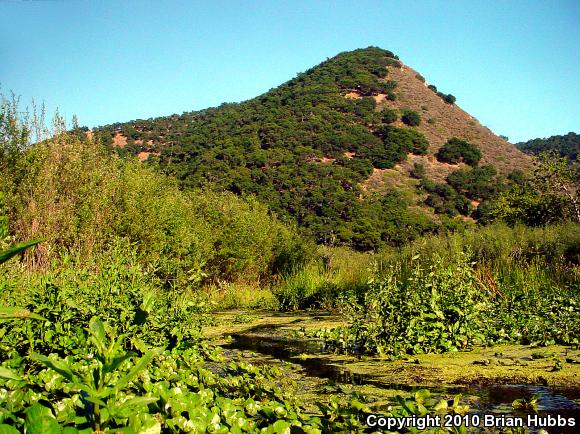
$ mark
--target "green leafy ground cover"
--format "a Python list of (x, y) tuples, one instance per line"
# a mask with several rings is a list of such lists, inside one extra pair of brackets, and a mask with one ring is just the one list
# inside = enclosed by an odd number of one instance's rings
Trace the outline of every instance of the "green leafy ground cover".
[[(150, 433), (169, 432), (331, 432), (364, 430), (364, 415), (371, 412), (361, 396), (354, 396), (345, 406), (335, 401), (320, 402), (317, 414), (305, 413), (304, 405), (282, 390), (279, 380), (280, 372), (274, 367), (259, 367), (242, 362), (222, 363), (219, 374), (205, 368), (207, 361), (225, 362), (219, 351), (208, 345), (187, 327), (176, 330), (174, 320), (184, 326), (203, 316), (190, 311), (191, 301), (178, 304), (166, 294), (144, 293), (141, 299), (133, 298), (130, 290), (118, 292), (117, 284), (129, 280), (128, 276), (104, 270), (98, 274), (100, 293), (92, 295), (103, 302), (87, 305), (81, 290), (75, 293), (63, 286), (36, 282), (47, 297), (40, 301), (37, 294), (26, 307), (43, 315), (23, 315), (28, 309), (20, 308), (19, 315), (8, 316), (14, 309), (5, 309), (0, 331), (2, 338), (0, 376), (0, 428), (5, 432), (49, 433), (102, 432)], [(428, 394), (419, 394), (415, 399), (403, 400), (389, 412), (394, 415), (421, 414), (430, 411), (453, 411), (446, 401), (428, 400)], [(25, 298), (10, 298), (22, 303)], [(126, 291), (130, 296), (118, 299)], [(84, 321), (83, 313), (92, 317)], [(185, 311), (188, 318), (179, 316)]]

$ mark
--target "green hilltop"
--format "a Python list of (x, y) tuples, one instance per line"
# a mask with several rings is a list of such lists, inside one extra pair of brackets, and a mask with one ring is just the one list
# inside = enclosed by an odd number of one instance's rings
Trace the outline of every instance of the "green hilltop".
[[(457, 227), (477, 216), (476, 207), (506, 185), (507, 170), (497, 170), (489, 165), (494, 158), (526, 162), (524, 154), (506, 155), (516, 149), (505, 142), (502, 149), (484, 149), (485, 141), (478, 131), (459, 137), (465, 145), (457, 147), (456, 124), (445, 124), (449, 111), (468, 116), (455, 105), (455, 97), (441, 92), (417, 73), (395, 80), (390, 76), (409, 71), (392, 52), (374, 47), (339, 54), (276, 88), (250, 100), (183, 114), (104, 126), (93, 131), (95, 137), (121, 154), (135, 154), (177, 179), (182, 187), (188, 189), (200, 187), (243, 195), (253, 195), (266, 204), (284, 221), (296, 222), (304, 233), (319, 243), (350, 246), (360, 250), (373, 250), (385, 245), (400, 245), (423, 234), (435, 232), (442, 227)], [(391, 174), (397, 175), (400, 186), (387, 185), (378, 189), (372, 187), (372, 179)], [(432, 175), (436, 169), (460, 171), (451, 185), (443, 178)], [(437, 120), (428, 117), (429, 107), (443, 112)], [(464, 173), (481, 160), (483, 170)], [(440, 143), (433, 125), (444, 132), (444, 143)], [(476, 160), (468, 164), (467, 154), (476, 155)], [(459, 179), (470, 179), (467, 185), (457, 185)], [(409, 93), (423, 104), (417, 108)], [(418, 90), (409, 92), (408, 79)], [(413, 160), (412, 169), (400, 169)], [(488, 189), (478, 188), (482, 183), (491, 184)]]

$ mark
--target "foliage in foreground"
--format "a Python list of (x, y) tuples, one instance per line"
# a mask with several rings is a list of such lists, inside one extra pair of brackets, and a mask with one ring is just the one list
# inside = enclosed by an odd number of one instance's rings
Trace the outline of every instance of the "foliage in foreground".
[[(29, 308), (43, 316), (18, 308), (24, 315), (2, 316), (0, 322), (0, 432), (12, 434), (23, 430), (29, 434), (92, 433), (162, 433), (203, 432), (226, 433), (259, 432), (267, 433), (373, 432), (364, 425), (365, 416), (372, 413), (360, 395), (354, 395), (348, 404), (319, 403), (319, 415), (307, 414), (300, 403), (284, 390), (278, 379), (282, 377), (277, 367), (257, 367), (241, 362), (224, 365), (220, 353), (195, 337), (183, 333), (196, 318), (196, 312), (188, 312), (190, 317), (177, 317), (167, 302), (176, 303), (167, 293), (147, 292), (147, 280), (139, 277), (138, 268), (126, 263), (107, 266), (100, 263), (99, 282), (93, 282), (90, 275), (75, 276), (69, 270), (32, 289), (33, 295), (16, 293), (4, 279), (1, 295), (13, 301), (15, 293), (21, 302), (30, 298)], [(426, 391), (417, 394), (414, 400), (401, 400), (386, 414), (401, 417), (411, 414), (442, 413), (464, 411), (457, 399), (453, 402), (430, 400)], [(176, 324), (181, 340), (175, 341)], [(146, 344), (153, 341), (156, 347)]]
[[(318, 413), (308, 413), (292, 393), (291, 384), (285, 384), (279, 368), (272, 366), (255, 366), (241, 362), (225, 363), (221, 353), (194, 334), (185, 334), (190, 324), (199, 324), (200, 311), (180, 311), (182, 304), (167, 292), (154, 291), (155, 277), (142, 275), (137, 264), (123, 261), (124, 256), (113, 250), (111, 263), (97, 261), (91, 271), (72, 266), (72, 261), (43, 279), (33, 278), (28, 282), (31, 290), (23, 292), (16, 289), (24, 280), (12, 281), (10, 272), (2, 274), (1, 293), (4, 305), (7, 301), (28, 302), (27, 309), (19, 308), (25, 315), (0, 318), (0, 432), (10, 434), (24, 431), (29, 434), (118, 433), (240, 433), (247, 432), (280, 433), (377, 432), (375, 428), (366, 425), (366, 419), (372, 412), (361, 395), (354, 393), (348, 402), (340, 403), (335, 399), (318, 403)], [(454, 414), (461, 415), (470, 409), (457, 396), (450, 400), (433, 398), (423, 389), (410, 398), (397, 397), (383, 415), (398, 417)], [(431, 429), (438, 433), (465, 433), (466, 427)], [(175, 339), (176, 330), (178, 326), (179, 340)]]

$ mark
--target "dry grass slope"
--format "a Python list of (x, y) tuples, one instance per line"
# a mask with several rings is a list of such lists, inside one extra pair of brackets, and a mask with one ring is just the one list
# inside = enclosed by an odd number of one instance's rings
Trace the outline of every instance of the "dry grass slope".
[[(416, 128), (426, 136), (430, 143), (429, 156), (410, 156), (407, 162), (403, 163), (401, 169), (407, 173), (416, 161), (425, 164), (428, 176), (437, 180), (442, 180), (452, 171), (460, 166), (440, 163), (435, 160), (434, 155), (441, 146), (451, 137), (455, 137), (466, 140), (479, 146), (483, 155), (481, 164), (493, 164), (502, 175), (517, 169), (525, 169), (531, 165), (531, 159), (513, 145), (496, 135), (489, 129), (481, 125), (479, 121), (456, 105), (447, 104), (434, 92), (427, 87), (428, 83), (424, 83), (416, 77), (417, 72), (405, 65), (400, 68), (390, 67), (387, 79), (397, 81), (395, 92), (398, 100), (379, 99), (378, 106), (379, 110), (385, 107), (400, 109), (412, 109), (421, 115), (422, 123)], [(401, 122), (398, 126), (404, 126)]]

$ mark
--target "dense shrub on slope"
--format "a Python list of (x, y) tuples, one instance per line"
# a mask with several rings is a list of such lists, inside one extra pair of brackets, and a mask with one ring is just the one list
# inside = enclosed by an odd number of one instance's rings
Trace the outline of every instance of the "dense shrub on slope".
[(437, 160), (448, 163), (455, 164), (462, 162), (472, 166), (476, 166), (482, 157), (481, 152), (478, 147), (463, 140), (452, 137), (444, 146), (440, 148), (437, 154)]

